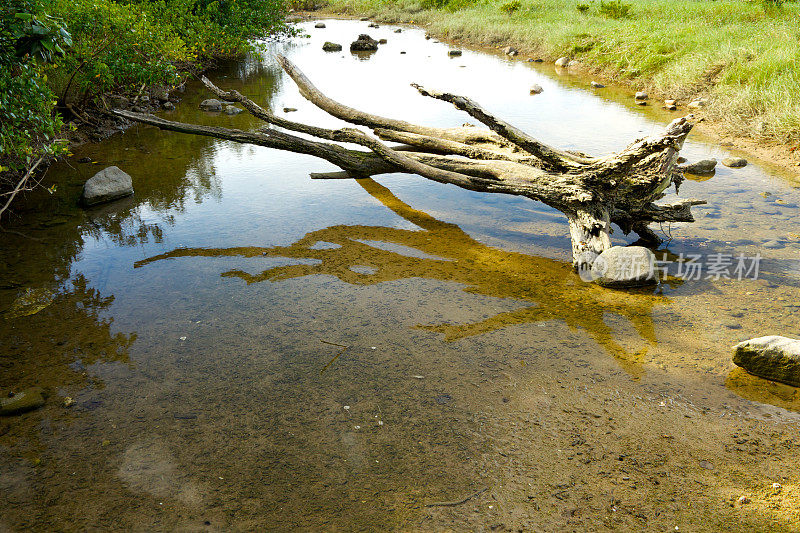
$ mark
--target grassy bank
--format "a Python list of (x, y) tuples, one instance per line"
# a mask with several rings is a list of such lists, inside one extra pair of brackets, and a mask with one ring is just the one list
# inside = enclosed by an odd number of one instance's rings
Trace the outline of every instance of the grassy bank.
[(327, 11), (343, 14), (372, 17), (376, 20), (420, 24), (441, 37), (484, 46), (513, 46), (519, 49), (522, 57), (541, 57), (550, 61), (565, 55), (581, 61), (606, 79), (626, 83), (659, 96), (677, 99), (684, 104), (698, 97), (707, 97), (710, 104), (701, 112), (732, 135), (796, 146), (800, 139), (800, 3), (686, 0), (652, 0), (647, 2), (548, 0), (331, 0)]

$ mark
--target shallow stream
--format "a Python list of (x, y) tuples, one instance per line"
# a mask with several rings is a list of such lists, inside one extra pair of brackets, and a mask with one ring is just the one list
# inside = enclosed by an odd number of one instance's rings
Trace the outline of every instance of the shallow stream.
[[(585, 284), (571, 271), (569, 230), (563, 214), (524, 198), (471, 192), (400, 173), (370, 180), (310, 180), (309, 173), (337, 170), (311, 157), (137, 126), (97, 144), (85, 145), (47, 174), (58, 190), (28, 197), (8, 227), (25, 235), (0, 234), (0, 381), (0, 394), (39, 385), (50, 393), (43, 409), (0, 419), (0, 530), (448, 530), (723, 530), (800, 528), (798, 390), (748, 376), (730, 364), (731, 346), (742, 339), (772, 334), (800, 337), (800, 184), (758, 160), (739, 170), (718, 166), (714, 177), (686, 180), (679, 195), (709, 200), (696, 211), (697, 223), (660, 228), (670, 238), (657, 255), (670, 260), (697, 253), (706, 267), (714, 254), (732, 258), (731, 279), (669, 279), (655, 289), (616, 291)], [(465, 95), (551, 145), (601, 155), (661, 129), (680, 113), (636, 105), (627, 89), (590, 89), (586, 77), (480, 50), (449, 58), (450, 45), (425, 39), (420, 29), (327, 19), (324, 30), (301, 24), (309, 36), (267, 45), (287, 55), (328, 96), (363, 110), (433, 126), (455, 126), (471, 120), (447, 104), (420, 96), (410, 82)], [(269, 54), (212, 71), (210, 78), (293, 120), (331, 127), (344, 125), (306, 102)], [(112, 164), (132, 175), (136, 193), (130, 198), (86, 210), (77, 207), (83, 181)], [(189, 83), (176, 110), (159, 114), (174, 120), (254, 130), (262, 124), (246, 113), (230, 116), (197, 110), (209, 93)], [(691, 161), (732, 154), (693, 133), (681, 153)], [(360, 32), (389, 41), (372, 55), (351, 55), (346, 47)], [(47, 306), (21, 317), (16, 300), (35, 288)], [(760, 254), (759, 272), (737, 278), (734, 267), (739, 254), (749, 260)], [(344, 52), (322, 52), (323, 41), (341, 42)], [(633, 241), (616, 231), (616, 244)]]

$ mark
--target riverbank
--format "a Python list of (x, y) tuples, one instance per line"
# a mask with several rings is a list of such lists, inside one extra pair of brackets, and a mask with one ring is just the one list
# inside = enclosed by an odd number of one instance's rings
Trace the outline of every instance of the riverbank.
[[(635, 91), (644, 90), (651, 96), (651, 105), (661, 105), (664, 99), (676, 99), (679, 111), (691, 112), (703, 118), (700, 130), (754, 156), (779, 165), (798, 175), (800, 132), (800, 94), (796, 89), (800, 66), (792, 59), (800, 55), (800, 43), (794, 23), (799, 13), (797, 4), (772, 5), (731, 1), (707, 3), (694, 2), (637, 4), (625, 18), (611, 19), (600, 13), (599, 5), (591, 3), (583, 14), (573, 3), (555, 0), (535, 4), (493, 1), (486, 4), (459, 3), (464, 8), (453, 10), (452, 2), (439, 9), (404, 0), (335, 0), (312, 16), (368, 17), (376, 22), (413, 24), (425, 28), (433, 37), (466, 46), (499, 50), (512, 45), (519, 53), (514, 57), (522, 61), (532, 58), (551, 62), (565, 56), (580, 63), (582, 73), (605, 83), (621, 84)], [(709, 104), (701, 109), (687, 109), (688, 104), (702, 97)]]

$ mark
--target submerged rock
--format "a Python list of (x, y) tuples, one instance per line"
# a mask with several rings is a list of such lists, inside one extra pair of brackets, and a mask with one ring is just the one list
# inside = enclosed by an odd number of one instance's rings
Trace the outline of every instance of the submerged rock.
[(605, 85), (595, 81), (592, 81), (590, 85), (594, 88), (605, 88)]
[(638, 100), (646, 100), (648, 99), (648, 95), (647, 93), (642, 91), (639, 91), (635, 93), (635, 99)]
[(342, 50), (342, 45), (337, 43), (329, 42), (325, 42), (322, 47), (323, 51), (330, 52), (337, 52)]
[(378, 40), (378, 44), (387, 44), (388, 42), (388, 40), (384, 38)]
[(378, 48), (378, 42), (366, 34), (360, 34), (358, 39), (352, 42), (350, 46), (350, 52), (361, 51), (376, 51)]
[(457, 57), (462, 55), (462, 51), (460, 50), (449, 50), (448, 52), (448, 56), (453, 57)]
[(81, 202), (86, 206), (90, 206), (115, 200), (124, 197), (132, 195), (134, 193), (131, 176), (121, 170), (115, 166), (111, 166), (99, 172), (85, 182), (81, 198)]
[(232, 105), (226, 105), (223, 110), (224, 114), (229, 115), (237, 115), (243, 112), (244, 111)]
[(175, 105), (172, 102), (168, 101), (163, 104), (163, 108), (168, 111), (174, 110), (175, 109)]
[(717, 164), (717, 160), (712, 158), (713, 159), (706, 159), (695, 162), (688, 165), (684, 168), (685, 171), (690, 173), (699, 175), (710, 174), (714, 172)]
[(733, 349), (733, 363), (754, 375), (770, 380), (784, 383), (800, 388), (800, 340), (779, 336), (765, 336), (748, 340), (738, 344)]
[(654, 270), (655, 255), (647, 248), (639, 246), (613, 246), (603, 252), (597, 257), (592, 265), (591, 278), (600, 285), (607, 287), (629, 287), (655, 283)]
[(47, 289), (41, 288), (33, 289), (29, 287), (26, 292), (14, 300), (10, 309), (4, 315), (6, 319), (10, 319), (32, 315), (42, 310), (50, 305), (57, 294)]
[(539, 94), (543, 92), (543, 88), (538, 84), (534, 83), (533, 85), (532, 83), (530, 90), (530, 94)]
[(560, 58), (555, 61), (555, 66), (565, 68), (569, 65), (570, 61), (571, 60), (567, 57), (565, 56)]
[(722, 164), (728, 167), (733, 168), (741, 168), (747, 166), (747, 160), (743, 158), (737, 157), (729, 157), (722, 160)]
[(19, 414), (39, 408), (45, 404), (44, 391), (38, 387), (31, 387), (15, 394), (8, 398), (4, 398), (0, 399), (0, 416), (5, 416)]
[(403, 30), (400, 28), (398, 28), (394, 30), (394, 33), (402, 33)]
[(222, 102), (216, 99), (206, 99), (199, 104), (199, 108), (206, 111), (221, 111), (222, 107)]

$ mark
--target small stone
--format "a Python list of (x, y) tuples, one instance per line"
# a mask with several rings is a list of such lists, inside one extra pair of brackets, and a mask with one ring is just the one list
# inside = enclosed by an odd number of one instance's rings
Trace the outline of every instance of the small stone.
[(361, 34), (356, 41), (353, 41), (350, 46), (350, 52), (367, 51), (376, 51), (378, 48), (378, 42), (366, 34)]
[(592, 81), (590, 85), (594, 88), (605, 88), (605, 85), (595, 81)]
[(428, 34), (425, 35), (425, 40), (430, 40), (431, 38), (432, 37)]
[(63, 405), (66, 409), (67, 408), (71, 407), (74, 403), (74, 399), (68, 396), (63, 399)]
[(555, 66), (563, 68), (565, 68), (569, 65), (570, 59), (565, 56), (560, 58), (555, 61)]
[(462, 51), (460, 50), (449, 50), (448, 52), (448, 56), (453, 57), (457, 57), (462, 55)]
[(538, 84), (533, 83), (530, 89), (530, 94), (539, 94), (543, 92), (543, 88)]
[(646, 100), (648, 99), (648, 95), (647, 93), (642, 91), (639, 91), (635, 93), (635, 99), (638, 100)]
[(368, 25), (369, 28), (379, 28), (379, 25), (377, 23), (373, 22)]
[(672, 99), (666, 99), (665, 101), (664, 99), (664, 104), (668, 106), (676, 106), (677, 104), (676, 100)]
[(518, 55), (519, 51), (515, 48), (510, 46), (508, 46), (503, 49), (503, 53), (512, 57)]
[(171, 102), (167, 101), (168, 102), (164, 102), (163, 107), (165, 110), (170, 111), (174, 110), (175, 109), (175, 105)]
[(39, 387), (31, 387), (15, 394), (10, 397), (0, 399), (0, 416), (4, 416), (20, 414), (39, 408), (45, 404), (44, 390)]
[(540, 63), (544, 62), (545, 61), (541, 58), (537, 58), (533, 60), (533, 62)]
[(747, 340), (733, 347), (733, 363), (752, 374), (769, 380), (781, 382), (796, 387), (800, 386), (800, 340), (779, 336), (766, 336)]
[(284, 107), (283, 110), (285, 113), (296, 112), (297, 110), (296, 108), (288, 107)]
[(690, 109), (698, 109), (706, 106), (707, 102), (707, 101), (703, 99), (699, 99), (691, 102), (686, 106)]
[(378, 40), (378, 44), (387, 44), (388, 40), (384, 38)]
[(674, 105), (664, 105), (663, 108), (670, 111), (674, 111), (677, 110), (677, 106), (673, 104)]
[(319, 29), (323, 29), (327, 27), (326, 26), (325, 23), (320, 22), (315, 24), (315, 28)]
[(722, 164), (728, 167), (733, 168), (741, 168), (747, 166), (747, 160), (743, 158), (739, 157), (729, 157), (722, 160)]
[(224, 114), (229, 115), (237, 115), (243, 112), (244, 111), (232, 105), (226, 105), (223, 109)]
[(772, 484), (772, 489), (776, 490), (780, 490), (782, 488), (781, 484), (776, 482)]
[(751, 501), (748, 497), (744, 496), (742, 496), (737, 499), (737, 503), (741, 505), (749, 504)]
[(394, 33), (402, 33), (403, 30), (400, 28), (398, 28), (394, 30)]
[(400, 54), (402, 55), (404, 55), (408, 52), (404, 51), (401, 51)]
[(323, 51), (330, 52), (337, 52), (342, 50), (342, 45), (337, 43), (329, 42), (325, 42), (322, 47)]
[(222, 110), (222, 104), (219, 100), (215, 99), (206, 99), (199, 104), (199, 108), (206, 111), (211, 111), (216, 112)]
[(78, 163), (88, 163), (92, 161), (91, 157), (85, 156), (87, 157), (83, 157), (77, 160)]
[(645, 106), (647, 105), (647, 101), (645, 100), (636, 100), (636, 104), (640, 106)]
[(111, 166), (97, 173), (91, 178), (85, 182), (81, 198), (81, 202), (86, 206), (90, 206), (115, 200), (124, 197), (133, 195), (132, 177), (115, 166)]
[(717, 164), (716, 159), (704, 159), (688, 165), (685, 167), (685, 171), (692, 174), (701, 175), (705, 175), (713, 173)]

